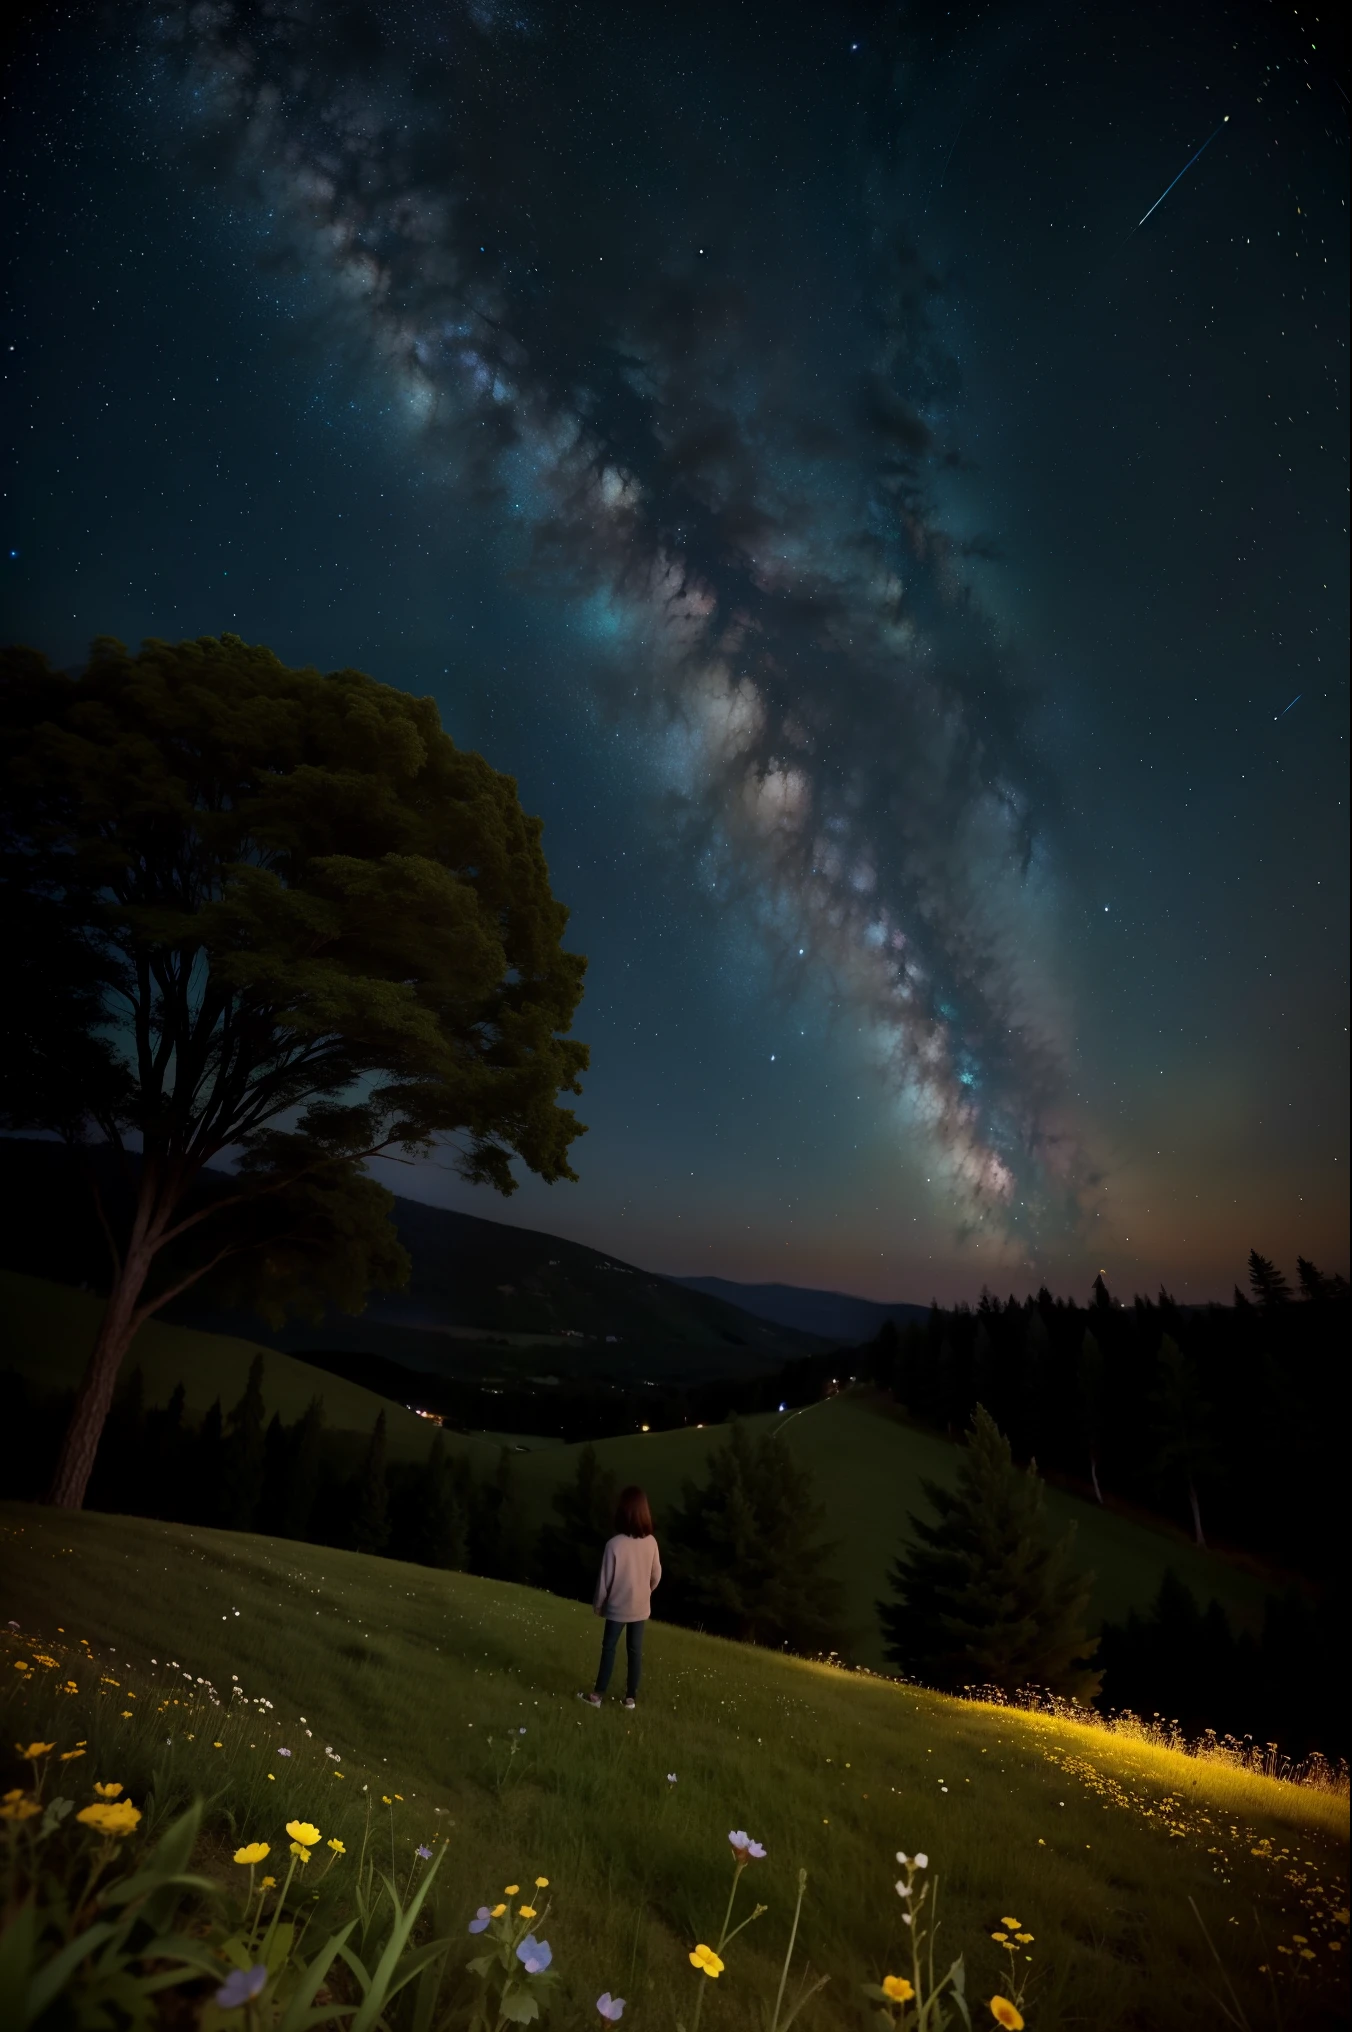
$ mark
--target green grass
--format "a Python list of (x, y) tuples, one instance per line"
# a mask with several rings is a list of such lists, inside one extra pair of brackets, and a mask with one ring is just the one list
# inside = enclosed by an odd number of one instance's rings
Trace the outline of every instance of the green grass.
[[(887, 1576), (913, 1512), (927, 1514), (921, 1480), (950, 1485), (956, 1477), (958, 1449), (944, 1440), (909, 1427), (871, 1397), (849, 1394), (828, 1399), (797, 1413), (761, 1415), (745, 1421), (751, 1429), (779, 1426), (796, 1455), (814, 1471), (817, 1495), (829, 1511), (829, 1533), (840, 1545), (836, 1566), (846, 1590), (846, 1614), (855, 1634), (850, 1655), (875, 1669), (884, 1664), (874, 1603), (887, 1594)], [(1077, 1558), (1097, 1575), (1091, 1611), (1096, 1625), (1150, 1605), (1166, 1567), (1172, 1565), (1204, 1605), (1215, 1595), (1239, 1629), (1261, 1625), (1265, 1589), (1250, 1572), (1195, 1547), (1180, 1531), (1153, 1527), (1050, 1488), (1047, 1507), (1054, 1527), (1077, 1526)], [(725, 1435), (718, 1427), (598, 1441), (597, 1453), (622, 1481), (642, 1481), (659, 1511), (679, 1497), (682, 1479), (702, 1479), (709, 1454)], [(544, 1519), (552, 1491), (573, 1474), (577, 1448), (536, 1446), (516, 1463), (533, 1521)]]
[[(54, 1656), (60, 1670), (4, 1671), (5, 1743), (49, 1729), (61, 1749), (84, 1737), (88, 1753), (64, 1773), (127, 1782), (137, 1800), (196, 1783), (232, 1812), (235, 1837), (279, 1840), (284, 1819), (300, 1814), (349, 1840), (373, 1792), (405, 1795), (388, 1813), (401, 1869), (417, 1842), (449, 1831), (444, 1912), (454, 1932), (505, 1884), (551, 1877), (549, 1935), (576, 2026), (604, 1987), (631, 1999), (625, 2026), (669, 2028), (694, 1999), (688, 1947), (715, 1932), (728, 1877), (727, 1830), (745, 1826), (769, 1847), (753, 1887), (770, 1911), (741, 1937), (705, 2007), (704, 2032), (753, 2026), (782, 1956), (799, 1865), (810, 1872), (801, 1948), (832, 1984), (799, 2023), (820, 2032), (860, 2025), (857, 1985), (899, 1965), (904, 1943), (892, 1852), (924, 1849), (939, 1880), (944, 1949), (967, 1952), (970, 1995), (989, 1997), (1002, 1967), (989, 1931), (1012, 1913), (1035, 1935), (1028, 2020), (1033, 2032), (1084, 2026), (1180, 2031), (1224, 2022), (1212, 1996), (1217, 1975), (1187, 1901), (1194, 1898), (1254, 2027), (1276, 2023), (1256, 1964), (1279, 1964), (1286, 2027), (1332, 2022), (1344, 1961), (1326, 1942), (1346, 1924), (1346, 1803), (1066, 1723), (989, 1709), (654, 1624), (641, 1708), (589, 1710), (574, 1698), (593, 1673), (598, 1625), (584, 1608), (533, 1591), (312, 1547), (147, 1522), (3, 1505), (0, 1613), (16, 1657)], [(228, 1688), (232, 1676), (275, 1705), (226, 1719), (202, 1702), (197, 1675)], [(53, 1694), (82, 1638), (94, 1654), (74, 1667), (80, 1696)], [(1298, 1961), (1297, 1933), (1312, 1941), (1313, 1962)]]
[[(747, 1419), (752, 1430), (780, 1426), (793, 1450), (814, 1472), (818, 1496), (828, 1510), (851, 1633), (849, 1656), (878, 1670), (885, 1662), (874, 1604), (887, 1593), (887, 1576), (914, 1511), (925, 1512), (921, 1480), (953, 1482), (958, 1450), (943, 1439), (911, 1428), (870, 1397), (848, 1394), (787, 1415), (766, 1414)], [(387, 1413), (391, 1458), (424, 1459), (430, 1443), (429, 1426), (404, 1408), (295, 1358), (242, 1341), (152, 1321), (140, 1331), (131, 1360), (143, 1369), (148, 1403), (163, 1403), (181, 1378), (191, 1417), (199, 1417), (219, 1393), (227, 1410), (242, 1393), (251, 1360), (264, 1353), (264, 1401), (287, 1421), (298, 1417), (314, 1394), (322, 1395), (329, 1429), (367, 1434), (382, 1407)], [(1047, 1505), (1056, 1528), (1076, 1524), (1078, 1557), (1097, 1576), (1091, 1610), (1095, 1625), (1150, 1606), (1166, 1567), (1173, 1566), (1202, 1604), (1218, 1598), (1237, 1630), (1259, 1628), (1266, 1589), (1249, 1570), (1194, 1546), (1182, 1531), (1144, 1523), (1051, 1489)], [(10, 1364), (56, 1385), (74, 1384), (83, 1368), (102, 1307), (98, 1297), (11, 1273), (0, 1273), (0, 1306), (7, 1319)], [(684, 1478), (702, 1479), (710, 1453), (725, 1437), (723, 1427), (707, 1427), (602, 1440), (596, 1451), (622, 1482), (642, 1481), (660, 1514), (678, 1499)], [(578, 1449), (549, 1440), (525, 1439), (516, 1463), (522, 1508), (532, 1530), (550, 1518), (550, 1495), (574, 1474)], [(486, 1435), (450, 1444), (471, 1453), (477, 1474), (492, 1473), (502, 1437)]]

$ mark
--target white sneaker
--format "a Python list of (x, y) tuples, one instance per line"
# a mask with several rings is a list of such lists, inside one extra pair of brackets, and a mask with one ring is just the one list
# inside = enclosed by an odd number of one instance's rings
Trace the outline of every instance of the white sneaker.
[(594, 1692), (583, 1692), (578, 1695), (579, 1699), (594, 1707), (599, 1708), (602, 1704), (602, 1696)]

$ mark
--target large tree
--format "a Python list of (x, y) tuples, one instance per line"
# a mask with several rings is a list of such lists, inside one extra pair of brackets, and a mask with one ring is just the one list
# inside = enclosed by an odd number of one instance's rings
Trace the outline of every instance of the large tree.
[(50, 1500), (79, 1507), (122, 1361), (141, 1322), (203, 1276), (226, 1277), (269, 1317), (334, 1300), (358, 1311), (371, 1287), (403, 1282), (408, 1268), (389, 1219), (391, 1199), (362, 1169), (375, 1154), (423, 1152), (449, 1138), (462, 1174), (510, 1193), (513, 1157), (548, 1181), (573, 1177), (567, 1153), (581, 1126), (558, 1095), (577, 1092), (587, 1050), (569, 1036), (586, 962), (560, 946), (568, 914), (551, 892), (537, 821), (522, 810), (513, 781), (449, 740), (430, 699), (416, 699), (351, 670), (288, 669), (267, 649), (228, 635), (173, 644), (148, 641), (137, 655), (101, 639), (78, 676), (54, 672), (36, 652), (15, 648), (0, 656), (0, 885), (20, 960), (0, 1045), (0, 1114), (10, 1127), (57, 1131), (76, 1149), (103, 1141), (123, 1158), (123, 1195), (111, 1200), (88, 1167), (111, 1261), (107, 1304), (58, 1463)]
[(1043, 1484), (1034, 1469), (1020, 1470), (992, 1417), (978, 1404), (965, 1444), (954, 1489), (926, 1480), (921, 1487), (938, 1521), (910, 1517), (912, 1537), (890, 1572), (895, 1601), (878, 1605), (888, 1656), (905, 1671), (946, 1690), (988, 1683), (1009, 1692), (1034, 1685), (1084, 1700), (1099, 1691), (1099, 1676), (1089, 1665), (1096, 1646), (1084, 1625), (1094, 1575), (1073, 1567), (1073, 1526), (1057, 1541), (1047, 1533)]

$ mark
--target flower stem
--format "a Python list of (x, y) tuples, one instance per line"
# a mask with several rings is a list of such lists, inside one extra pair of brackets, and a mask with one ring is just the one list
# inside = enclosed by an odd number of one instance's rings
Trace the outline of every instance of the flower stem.
[(798, 1873), (798, 1893), (788, 1945), (785, 1956), (771, 2024), (770, 2032), (778, 2032), (779, 2020), (796, 1938), (807, 1879), (807, 1871), (801, 1867)]

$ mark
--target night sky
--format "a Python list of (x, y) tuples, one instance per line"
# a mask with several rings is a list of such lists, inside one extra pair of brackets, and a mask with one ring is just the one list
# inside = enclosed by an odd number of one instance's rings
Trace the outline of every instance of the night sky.
[(772, 4), (208, 4), (38, 12), (14, 49), (4, 150), (4, 631), (72, 664), (92, 639), (236, 632), (297, 663), (356, 667), (438, 701), (447, 730), (517, 777), (590, 971), (577, 1031), (592, 1047), (575, 1186), (525, 1184), (509, 1204), (437, 1167), (385, 1169), (396, 1189), (574, 1236), (655, 1268), (941, 1300), (1035, 1285), (1228, 1297), (1249, 1248), (1347, 1270), (1347, 102), (1317, 14), (1288, 6), (882, 8)]

